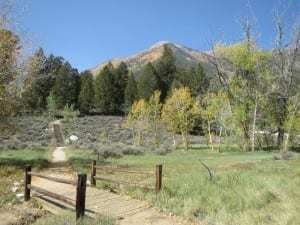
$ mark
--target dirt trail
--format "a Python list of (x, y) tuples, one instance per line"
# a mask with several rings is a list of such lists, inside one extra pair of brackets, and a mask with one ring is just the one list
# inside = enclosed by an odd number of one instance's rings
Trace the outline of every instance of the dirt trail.
[[(93, 214), (93, 216), (98, 213), (107, 214), (118, 218), (117, 224), (122, 225), (167, 225), (192, 224), (185, 221), (183, 219), (177, 218), (158, 212), (158, 210), (151, 206), (146, 202), (133, 199), (127, 196), (121, 196), (99, 189), (87, 187), (86, 198), (86, 210), (87, 214)], [(42, 172), (49, 175), (62, 178), (70, 179), (74, 179), (75, 175), (68, 164), (66, 155), (63, 147), (57, 147), (53, 152), (53, 157), (51, 165), (49, 169)], [(75, 190), (74, 186), (55, 183), (44, 179), (34, 178), (32, 184), (49, 190), (49, 188), (57, 193), (62, 194), (71, 198), (74, 198), (75, 194)]]

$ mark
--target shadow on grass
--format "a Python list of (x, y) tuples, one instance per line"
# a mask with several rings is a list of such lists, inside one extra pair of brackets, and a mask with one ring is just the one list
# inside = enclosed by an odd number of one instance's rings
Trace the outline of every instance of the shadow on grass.
[(0, 161), (0, 167), (2, 167), (13, 166), (17, 168), (24, 169), (26, 165), (30, 164), (31, 165), (35, 168), (40, 169), (46, 168), (48, 167), (50, 163), (48, 160), (44, 159), (25, 160), (21, 159), (7, 158), (1, 158)]
[[(266, 147), (262, 147), (261, 150), (263, 151), (267, 151), (269, 152), (274, 151), (278, 151), (278, 148), (275, 146), (270, 146)], [(300, 146), (295, 146), (297, 147), (291, 147), (287, 150), (300, 153)]]

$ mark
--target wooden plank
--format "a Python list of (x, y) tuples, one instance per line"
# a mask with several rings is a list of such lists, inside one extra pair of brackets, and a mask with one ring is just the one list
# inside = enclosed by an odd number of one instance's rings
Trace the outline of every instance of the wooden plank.
[(29, 175), (38, 177), (46, 179), (60, 183), (68, 184), (76, 186), (74, 185), (77, 185), (77, 181), (73, 180), (69, 180), (60, 178), (54, 177), (47, 175), (42, 174), (33, 172), (28, 172)]
[(122, 181), (115, 180), (103, 177), (97, 176), (93, 177), (98, 180), (106, 181), (107, 182), (116, 183), (116, 184), (129, 186), (142, 188), (151, 190), (155, 190), (155, 187), (150, 187), (141, 185), (136, 183), (132, 183), (131, 181), (131, 183)]
[(153, 171), (140, 170), (134, 169), (126, 169), (113, 167), (105, 166), (106, 167), (100, 166), (95, 166), (97, 169), (108, 170), (115, 172), (131, 173), (144, 174), (149, 174), (153, 175), (156, 173)]
[(59, 194), (54, 193), (42, 188), (31, 185), (27, 185), (27, 189), (28, 188), (38, 193), (46, 195), (50, 197), (61, 201), (74, 207), (76, 206), (75, 202), (76, 201), (72, 199)]

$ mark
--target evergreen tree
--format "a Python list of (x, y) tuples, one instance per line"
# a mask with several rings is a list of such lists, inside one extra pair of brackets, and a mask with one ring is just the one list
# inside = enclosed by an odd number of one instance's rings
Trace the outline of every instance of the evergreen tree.
[(137, 89), (137, 84), (133, 74), (130, 74), (128, 80), (125, 90), (124, 96), (125, 100), (124, 105), (125, 111), (126, 113), (129, 112), (134, 101), (137, 100), (137, 94), (138, 96)]
[(47, 98), (47, 109), (49, 117), (54, 117), (56, 112), (57, 107), (56, 102), (53, 91), (52, 90)]
[(176, 79), (172, 82), (176, 84), (172, 84), (172, 88), (178, 88), (178, 86), (188, 87), (193, 97), (199, 96), (205, 94), (209, 86), (209, 80), (204, 71), (204, 70), (200, 63), (196, 68), (192, 68), (187, 71), (186, 69), (177, 70), (176, 75)]
[(71, 104), (77, 105), (80, 84), (79, 75), (77, 69), (72, 68), (70, 64), (67, 62), (62, 65), (57, 75), (55, 84), (54, 89), (54, 93), (58, 109), (62, 109), (65, 105), (73, 105)]
[(33, 56), (29, 58), (29, 61), (27, 67), (27, 76), (24, 83), (24, 92), (22, 96), (25, 103), (30, 109), (37, 109), (41, 108), (42, 102), (42, 93), (40, 93), (39, 81), (37, 81), (43, 77), (43, 76), (46, 58), (46, 57), (42, 48), (39, 48), (33, 55)]
[(114, 102), (114, 85), (113, 72), (114, 68), (112, 64), (110, 63), (104, 67), (102, 71), (97, 75), (95, 82), (95, 104), (96, 108), (99, 112), (107, 114), (114, 113), (115, 113), (116, 109), (116, 106)]
[(48, 57), (45, 56), (42, 48), (39, 48), (30, 59), (27, 70), (28, 75), (25, 80), (25, 84), (24, 88), (25, 90), (23, 94), (23, 99), (26, 103), (31, 109), (46, 109), (47, 101), (46, 99), (49, 95), (55, 84), (55, 80), (58, 72), (63, 63), (63, 57), (56, 57), (52, 54)]
[(124, 104), (125, 98), (125, 89), (127, 84), (128, 76), (129, 70), (128, 72), (127, 65), (123, 62), (121, 62), (119, 66), (115, 69), (113, 70), (114, 76), (114, 90), (113, 88), (114, 94), (114, 100), (113, 102), (115, 105), (116, 110), (119, 112), (123, 111)]
[(138, 90), (138, 97), (141, 99), (145, 99), (147, 102), (149, 99), (152, 95), (154, 91), (159, 89), (159, 85), (158, 76), (156, 70), (152, 64), (150, 63), (148, 63), (144, 68), (143, 70), (137, 86)]
[(80, 111), (87, 113), (93, 108), (94, 104), (94, 93), (93, 80), (93, 76), (89, 71), (85, 71), (80, 74), (81, 84), (80, 92), (78, 100), (79, 104), (79, 107)]
[(163, 54), (156, 67), (158, 75), (159, 75), (159, 84), (161, 92), (161, 97), (163, 101), (166, 98), (169, 91), (171, 85), (174, 79), (176, 70), (175, 62), (176, 58), (173, 54), (172, 49), (166, 44), (165, 43)]

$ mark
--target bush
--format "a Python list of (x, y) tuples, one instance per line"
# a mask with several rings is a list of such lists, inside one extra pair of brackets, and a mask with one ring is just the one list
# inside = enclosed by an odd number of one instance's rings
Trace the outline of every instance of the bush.
[(98, 151), (103, 158), (113, 157), (114, 158), (118, 158), (122, 157), (122, 152), (117, 150), (119, 149), (112, 145), (107, 146), (109, 145), (102, 145), (100, 149)]
[(62, 116), (66, 119), (75, 119), (77, 116), (78, 118), (79, 112), (78, 110), (74, 110), (74, 105), (72, 104), (73, 105), (68, 105), (68, 104), (64, 106), (64, 108), (62, 112)]
[(162, 145), (158, 147), (155, 151), (156, 154), (161, 155), (165, 155), (168, 151), (168, 149), (164, 146)]
[(122, 149), (122, 153), (125, 155), (140, 155), (144, 153), (144, 152), (143, 148), (140, 147), (126, 146)]

